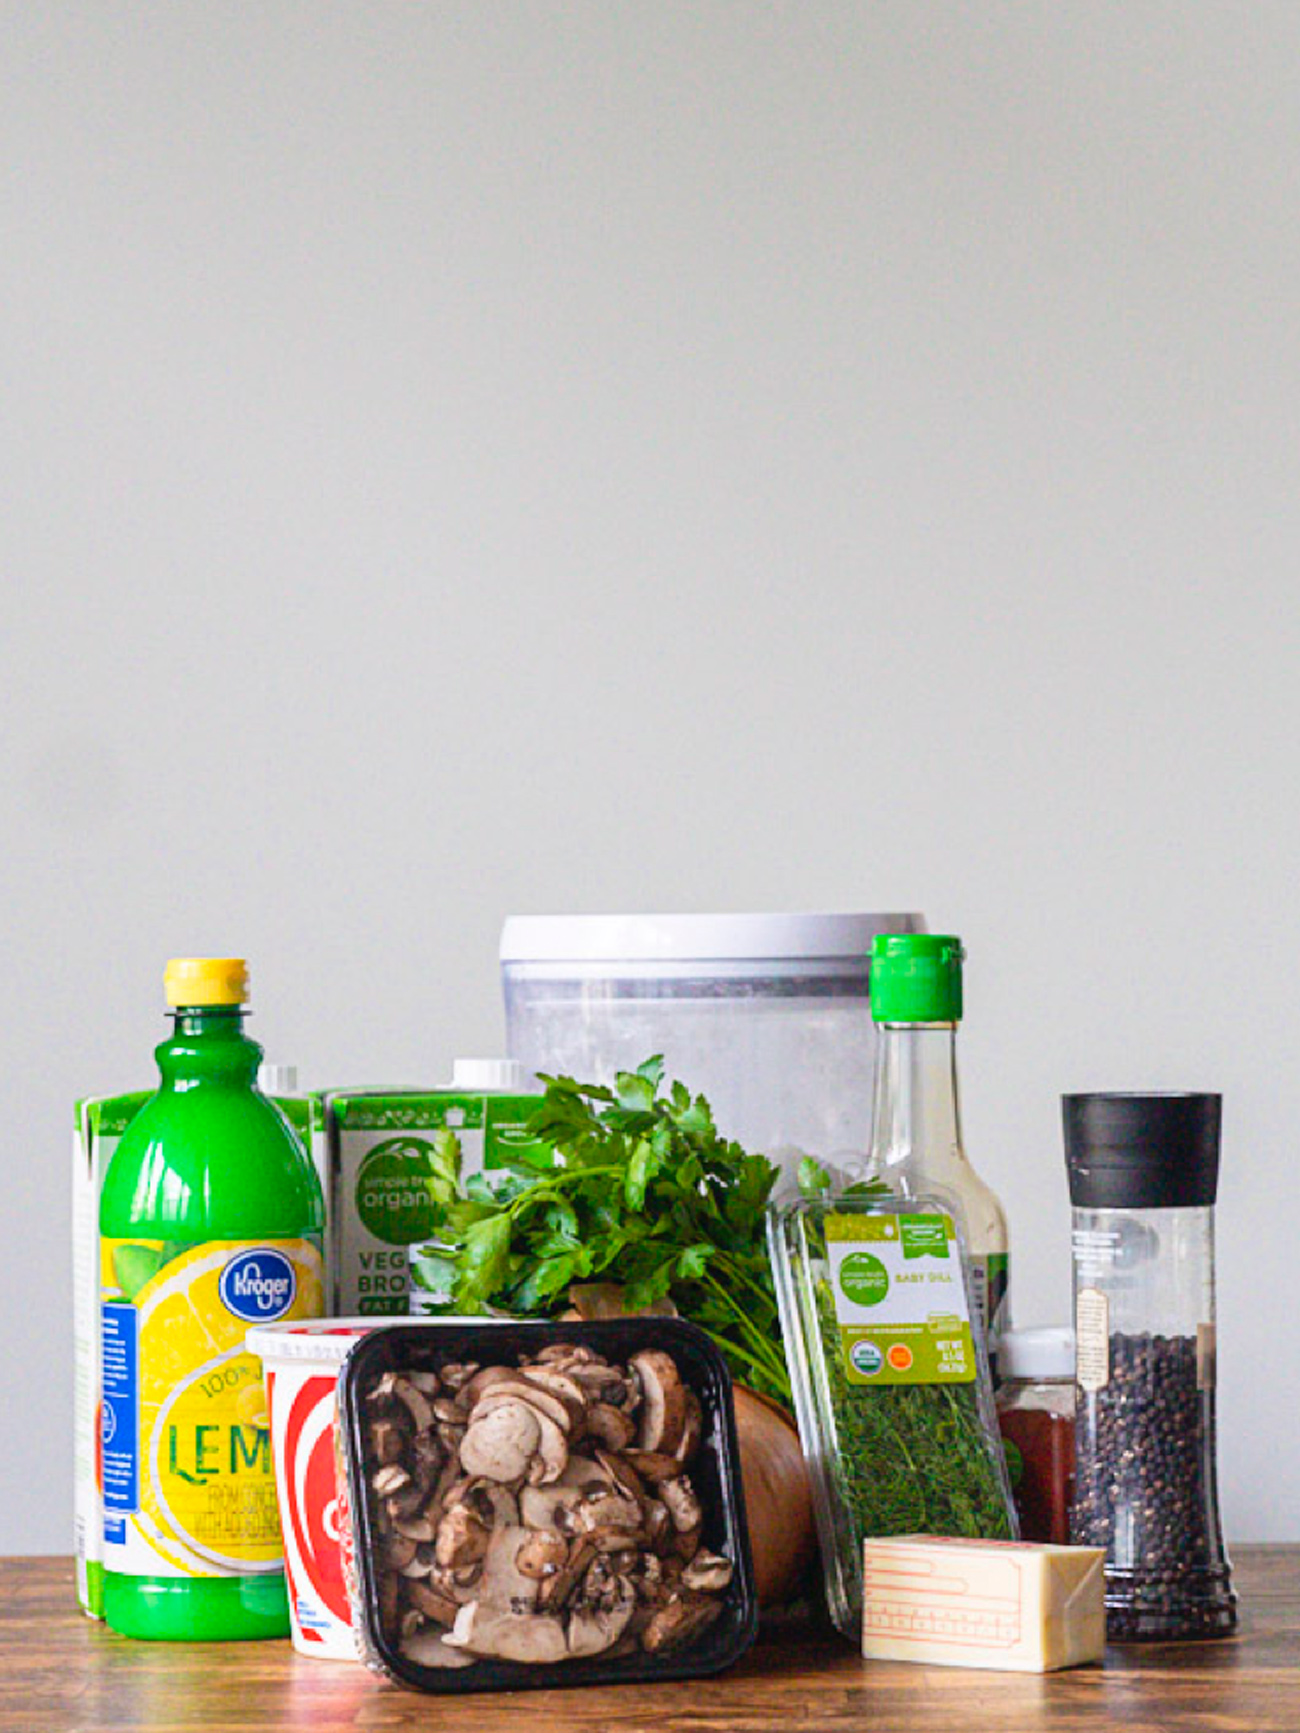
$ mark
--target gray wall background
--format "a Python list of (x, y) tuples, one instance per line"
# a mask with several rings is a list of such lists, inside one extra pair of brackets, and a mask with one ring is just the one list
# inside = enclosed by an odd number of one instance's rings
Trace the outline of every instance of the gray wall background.
[(4, 960), (3, 1312), (8, 1403), (0, 1424), (5, 1550), (69, 1548), (67, 1155), (73, 1097), (146, 1079), (170, 953), (237, 950), (253, 959), (258, 1035), (313, 1083), (437, 1079), (455, 1053), (500, 1045), (495, 939), (507, 911), (918, 906), (970, 946), (965, 1072), (969, 1146), (1010, 1209), (1020, 1322), (1066, 1315), (1070, 1264), (1057, 1095), (1081, 1087), (1221, 1087), (1227, 1098), (1220, 1236), (1222, 1477), (1230, 1537), (1300, 1537), (1296, 1402), (1297, 809), (1300, 324), (1300, 9), (1288, 4), (588, 3), (121, 3), (0, 8), (0, 559)]

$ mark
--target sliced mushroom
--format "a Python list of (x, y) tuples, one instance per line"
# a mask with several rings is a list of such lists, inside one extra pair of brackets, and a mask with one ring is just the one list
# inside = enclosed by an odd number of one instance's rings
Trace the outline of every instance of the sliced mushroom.
[(687, 1476), (683, 1474), (674, 1479), (664, 1480), (657, 1488), (658, 1496), (667, 1509), (679, 1534), (701, 1527), (703, 1517), (702, 1508)]
[(677, 1556), (686, 1564), (693, 1560), (701, 1546), (702, 1536), (702, 1527), (696, 1527), (681, 1532), (676, 1535), (674, 1550)]
[(493, 1526), (518, 1526), (520, 1522), (519, 1501), (508, 1485), (487, 1481), (474, 1484), (472, 1498), (484, 1508), (484, 1512)]
[(538, 1485), (550, 1484), (557, 1480), (563, 1472), (568, 1463), (568, 1446), (564, 1432), (547, 1417), (540, 1416), (540, 1437), (538, 1451), (528, 1471), (528, 1479), (531, 1484)]
[(401, 1568), (401, 1575), (413, 1579), (429, 1576), (434, 1570), (436, 1564), (432, 1543), (418, 1543), (415, 1548), (414, 1554), (405, 1566)]
[(624, 1451), (631, 1444), (636, 1434), (636, 1426), (630, 1415), (623, 1409), (602, 1401), (591, 1403), (586, 1415), (586, 1428), (589, 1435), (610, 1451)]
[(425, 1430), (433, 1424), (433, 1410), (429, 1398), (412, 1381), (410, 1377), (398, 1377), (393, 1382), (391, 1394), (403, 1403), (409, 1412), (417, 1432)]
[(461, 1569), (483, 1559), (487, 1551), (489, 1539), (489, 1528), (477, 1511), (465, 1502), (445, 1512), (437, 1529), (435, 1558), (438, 1564), (444, 1568)]
[(535, 1357), (536, 1361), (543, 1364), (568, 1362), (579, 1363), (604, 1363), (596, 1351), (582, 1343), (552, 1343), (541, 1349)]
[(565, 1629), (561, 1619), (543, 1614), (513, 1613), (472, 1601), (462, 1608), (446, 1642), (476, 1655), (532, 1663), (553, 1663), (564, 1659), (567, 1653)]
[(656, 1499), (648, 1503), (645, 1518), (648, 1540), (655, 1554), (663, 1554), (671, 1551), (676, 1537), (676, 1532), (670, 1515), (663, 1503)]
[(701, 1549), (690, 1562), (682, 1574), (682, 1583), (687, 1589), (699, 1591), (721, 1591), (731, 1583), (733, 1572), (732, 1561), (720, 1555)]
[(561, 1608), (574, 1592), (596, 1554), (595, 1540), (590, 1535), (574, 1541), (569, 1548), (568, 1557), (556, 1573), (541, 1582), (537, 1602), (539, 1608), (553, 1610)]
[(705, 1630), (721, 1613), (723, 1601), (702, 1597), (676, 1597), (656, 1612), (641, 1635), (642, 1648), (649, 1653), (658, 1653), (678, 1646)]
[(617, 1368), (602, 1362), (596, 1364), (580, 1364), (568, 1368), (569, 1375), (581, 1386), (591, 1402), (600, 1402), (633, 1413), (639, 1400), (639, 1390), (632, 1380)]
[(482, 1573), (476, 1586), (475, 1597), (482, 1605), (519, 1612), (530, 1609), (536, 1604), (539, 1593), (539, 1580), (519, 1570), (517, 1560), (524, 1544), (530, 1537), (530, 1531), (522, 1527), (505, 1526), (493, 1529), (483, 1562)]
[(441, 1367), (440, 1378), (443, 1388), (455, 1394), (479, 1371), (478, 1363), (449, 1363)]
[(629, 1582), (617, 1577), (618, 1591), (611, 1604), (575, 1608), (568, 1623), (568, 1651), (574, 1657), (590, 1656), (605, 1652), (617, 1643), (627, 1628), (636, 1610), (636, 1596)]
[(630, 1552), (634, 1557), (637, 1549), (647, 1544), (647, 1537), (643, 1529), (632, 1530), (610, 1527), (599, 1527), (588, 1532), (587, 1537), (601, 1554), (616, 1555)]
[(475, 1658), (473, 1654), (448, 1642), (447, 1633), (433, 1626), (425, 1625), (402, 1638), (400, 1645), (401, 1653), (416, 1665), (433, 1668), (462, 1668), (473, 1665)]
[(437, 1395), (440, 1387), (440, 1381), (437, 1373), (430, 1369), (409, 1370), (406, 1375), (410, 1383), (419, 1391), (431, 1398)]
[(573, 1416), (567, 1403), (549, 1390), (520, 1378), (493, 1384), (477, 1401), (470, 1415), (470, 1424), (501, 1404), (519, 1400), (525, 1401), (567, 1434), (573, 1423)]
[(444, 1626), (452, 1626), (461, 1608), (460, 1604), (453, 1594), (428, 1579), (418, 1579), (408, 1583), (406, 1593), (409, 1603), (427, 1617)]
[(596, 1484), (609, 1485), (608, 1476), (601, 1467), (583, 1457), (573, 1456), (555, 1482), (542, 1486), (524, 1486), (519, 1493), (520, 1518), (526, 1526), (538, 1529), (554, 1529), (565, 1534), (573, 1531), (572, 1513), (583, 1496), (584, 1490)]
[(647, 1498), (645, 1488), (639, 1476), (624, 1456), (598, 1448), (596, 1452), (596, 1459), (609, 1478), (612, 1487), (634, 1501), (643, 1509)]
[(457, 1398), (462, 1407), (471, 1408), (487, 1390), (500, 1383), (516, 1381), (519, 1374), (510, 1368), (502, 1366), (488, 1366), (476, 1371), (458, 1390)]
[(701, 1405), (693, 1391), (686, 1389), (686, 1415), (683, 1434), (674, 1454), (682, 1467), (689, 1467), (697, 1454), (703, 1433), (703, 1413)]
[(383, 1552), (384, 1562), (388, 1569), (402, 1572), (415, 1560), (419, 1547), (415, 1540), (397, 1533), (393, 1533), (386, 1537)]
[(454, 1507), (473, 1497), (479, 1487), (487, 1483), (476, 1479), (470, 1475), (459, 1473), (459, 1465), (457, 1461), (457, 1471), (443, 1490), (442, 1495), (444, 1506), (449, 1509)]
[(643, 1480), (653, 1484), (680, 1477), (684, 1466), (677, 1456), (658, 1451), (646, 1451), (634, 1449), (626, 1452), (626, 1460)]
[(518, 1400), (493, 1409), (469, 1426), (460, 1444), (460, 1461), (467, 1474), (500, 1482), (514, 1482), (528, 1474), (540, 1445), (542, 1418), (530, 1405)]
[(575, 1525), (580, 1532), (590, 1532), (601, 1529), (639, 1530), (642, 1523), (642, 1507), (639, 1502), (612, 1491), (603, 1491), (594, 1496), (587, 1496), (574, 1510)]
[(629, 1363), (638, 1375), (643, 1398), (638, 1441), (639, 1450), (673, 1453), (682, 1439), (686, 1420), (685, 1388), (672, 1358), (666, 1352), (650, 1349), (633, 1356)]
[(555, 1366), (534, 1365), (524, 1368), (520, 1375), (528, 1386), (545, 1391), (561, 1403), (569, 1416), (569, 1430), (577, 1431), (586, 1419), (589, 1403), (588, 1396), (582, 1385), (565, 1371)]
[(521, 1545), (515, 1559), (516, 1569), (527, 1577), (544, 1580), (555, 1575), (567, 1562), (570, 1544), (558, 1533), (528, 1530), (528, 1537)]
[(399, 1463), (407, 1444), (407, 1433), (394, 1419), (380, 1418), (371, 1422), (369, 1429), (369, 1444), (371, 1458), (382, 1467)]
[(447, 1454), (437, 1433), (433, 1431), (425, 1431), (415, 1435), (412, 1452), (412, 1460), (415, 1476), (422, 1485), (431, 1485), (441, 1471)]
[(417, 1543), (432, 1543), (436, 1536), (436, 1526), (431, 1516), (422, 1512), (417, 1512), (409, 1516), (393, 1516), (394, 1530), (400, 1535)]
[(381, 1498), (390, 1499), (411, 1484), (411, 1477), (408, 1471), (397, 1462), (380, 1468), (372, 1477), (371, 1483), (374, 1490)]

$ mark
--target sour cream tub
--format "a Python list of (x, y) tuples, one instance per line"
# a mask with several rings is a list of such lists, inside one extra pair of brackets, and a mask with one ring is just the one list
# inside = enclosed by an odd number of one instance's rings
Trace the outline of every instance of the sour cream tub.
[(340, 1516), (335, 1457), (336, 1392), (339, 1369), (357, 1340), (382, 1324), (382, 1319), (346, 1318), (263, 1325), (248, 1331), (247, 1348), (262, 1359), (286, 1567), (293, 1647), (302, 1654), (318, 1658), (358, 1660), (340, 1550)]

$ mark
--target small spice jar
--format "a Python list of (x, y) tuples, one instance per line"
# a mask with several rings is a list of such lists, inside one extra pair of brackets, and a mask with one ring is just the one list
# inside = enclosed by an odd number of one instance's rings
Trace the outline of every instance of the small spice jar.
[(1071, 1527), (1074, 1542), (1106, 1548), (1107, 1634), (1112, 1641), (1189, 1639), (1226, 1636), (1236, 1629), (1237, 1612), (1219, 1514), (1216, 1477), (1213, 1207), (1217, 1190), (1221, 1098), (1216, 1095), (1071, 1095), (1064, 1098), (1065, 1145), (1073, 1214), (1073, 1250), (1077, 1347), (1076, 1478)]
[(997, 1395), (998, 1418), (1023, 1540), (1054, 1544), (1070, 1543), (1070, 1512), (1075, 1466), (1075, 1332), (1066, 1326), (1004, 1330), (1001, 1340), (1000, 1363), (1003, 1381)]

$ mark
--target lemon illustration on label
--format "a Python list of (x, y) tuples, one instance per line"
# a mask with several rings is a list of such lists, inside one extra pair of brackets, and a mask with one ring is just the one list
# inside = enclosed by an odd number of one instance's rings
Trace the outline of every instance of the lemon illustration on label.
[[(121, 1541), (137, 1563), (146, 1551), (155, 1574), (221, 1575), (279, 1571), (282, 1553), (261, 1362), (244, 1347), (249, 1324), (320, 1315), (324, 1305), (320, 1249), (309, 1239), (257, 1243), (215, 1242), (183, 1248), (104, 1242), (105, 1311), (106, 1513), (122, 1512)], [(124, 1290), (141, 1276), (146, 1277), (130, 1299)]]

